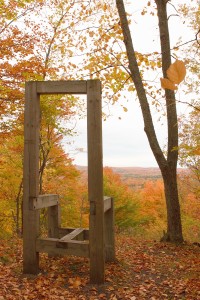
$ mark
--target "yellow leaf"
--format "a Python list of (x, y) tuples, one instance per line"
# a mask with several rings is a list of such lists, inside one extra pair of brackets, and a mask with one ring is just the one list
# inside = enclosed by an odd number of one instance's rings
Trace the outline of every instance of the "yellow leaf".
[(179, 60), (177, 60), (172, 64), (171, 64), (167, 71), (167, 76), (169, 80), (177, 84), (178, 84), (182, 81), (183, 81), (186, 75), (186, 70), (184, 62)]
[(200, 146), (198, 147), (197, 148), (193, 150), (194, 155), (200, 155)]
[(129, 110), (125, 107), (123, 107), (124, 112), (127, 112)]
[(166, 78), (160, 78), (161, 83), (161, 87), (165, 89), (173, 90), (177, 90), (177, 86), (175, 86), (175, 84), (173, 82)]
[(128, 90), (129, 92), (130, 90), (130, 92), (135, 90), (133, 85), (129, 85)]

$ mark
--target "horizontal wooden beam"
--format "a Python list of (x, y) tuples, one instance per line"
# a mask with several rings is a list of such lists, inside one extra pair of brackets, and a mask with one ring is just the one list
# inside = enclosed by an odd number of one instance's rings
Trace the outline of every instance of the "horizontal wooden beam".
[(104, 196), (104, 214), (107, 210), (111, 209), (112, 201), (111, 197)]
[(59, 201), (59, 195), (53, 194), (43, 194), (45, 195), (40, 195), (36, 198), (32, 198), (30, 202), (30, 208), (31, 210), (35, 210), (45, 208), (52, 206), (58, 205)]
[(72, 240), (79, 236), (79, 235), (83, 233), (84, 229), (82, 228), (78, 228), (74, 230), (70, 233), (61, 238), (60, 240), (61, 242), (65, 241), (64, 242)]
[[(75, 230), (77, 228), (58, 228), (59, 233), (59, 237), (61, 238), (65, 236), (66, 235), (67, 235)], [(84, 240), (89, 240), (89, 229), (87, 229), (85, 228), (80, 235), (81, 239)]]
[(77, 241), (75, 240), (66, 242), (62, 242), (61, 243), (59, 239), (51, 238), (46, 238), (42, 239), (37, 239), (36, 242), (36, 250), (37, 252), (46, 253), (53, 255), (70, 255), (84, 257), (89, 257), (89, 241)]
[(79, 81), (74, 80), (76, 81), (38, 81), (37, 84), (37, 93), (40, 94), (87, 94), (87, 81), (83, 80), (77, 80)]

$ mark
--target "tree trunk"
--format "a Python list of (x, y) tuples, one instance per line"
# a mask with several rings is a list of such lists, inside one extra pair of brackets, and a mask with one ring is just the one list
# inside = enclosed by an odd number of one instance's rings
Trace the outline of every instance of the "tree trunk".
[[(178, 151), (178, 121), (176, 108), (176, 104), (175, 93), (171, 90), (165, 89), (166, 108), (167, 114), (168, 136), (167, 168), (162, 168), (162, 164), (160, 167), (162, 173), (164, 184), (165, 190), (165, 194), (167, 209), (167, 234), (161, 239), (176, 242), (183, 242), (182, 230), (181, 217), (178, 192), (177, 181), (177, 173)], [(167, 9), (167, 0), (155, 0), (157, 6), (160, 36), (160, 40), (162, 57), (162, 64), (163, 76), (166, 77), (166, 73), (171, 63), (170, 39), (169, 34), (168, 24)]]
[[(116, 3), (120, 19), (120, 22), (123, 34), (129, 64), (130, 74), (135, 86), (140, 104), (144, 122), (144, 129), (146, 134), (152, 151), (161, 171), (164, 183), (166, 201), (167, 211), (167, 233), (163, 236), (162, 240), (165, 240), (173, 242), (183, 242), (180, 210), (177, 183), (177, 167), (178, 153), (177, 149), (178, 145), (178, 125), (176, 107), (175, 95), (173, 91), (169, 90), (165, 90), (166, 105), (167, 113), (168, 135), (168, 149), (167, 160), (165, 157), (159, 145), (155, 131), (147, 97), (139, 70), (135, 52), (133, 45), (123, 0), (116, 0)], [(170, 46), (169, 40), (168, 23), (166, 8), (167, 0), (155, 0), (157, 5), (158, 13), (160, 35), (162, 55), (162, 65), (164, 77), (166, 72), (171, 63)]]
[(180, 210), (179, 199), (177, 185), (177, 178), (176, 169), (173, 170), (168, 168), (167, 170), (163, 171), (162, 170), (162, 175), (164, 183), (165, 197), (166, 201), (167, 213), (167, 233), (164, 233), (163, 238), (162, 236), (161, 241), (172, 241), (176, 243), (180, 243), (183, 242), (182, 229)]

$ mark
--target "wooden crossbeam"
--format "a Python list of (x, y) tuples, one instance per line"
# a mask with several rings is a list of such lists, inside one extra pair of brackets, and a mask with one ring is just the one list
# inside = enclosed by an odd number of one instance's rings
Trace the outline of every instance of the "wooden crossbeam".
[(112, 201), (111, 197), (104, 196), (104, 214), (107, 210), (111, 209)]
[(45, 208), (52, 206), (58, 205), (59, 201), (59, 196), (55, 194), (43, 194), (45, 195), (40, 195), (37, 197), (32, 198), (30, 202), (30, 209), (35, 210)]
[[(77, 228), (68, 228), (70, 227), (66, 228), (60, 227), (58, 229), (59, 233), (59, 237), (61, 238), (75, 230)], [(89, 229), (84, 228), (82, 234), (81, 233), (82, 237), (82, 240), (89, 240)]]
[(72, 240), (77, 237), (82, 233), (84, 232), (84, 229), (82, 228), (78, 228), (74, 230), (70, 233), (66, 235), (59, 240), (61, 242), (66, 242)]
[(79, 81), (73, 80), (75, 81), (38, 81), (37, 84), (37, 93), (40, 94), (87, 94), (87, 81), (83, 80), (77, 80)]
[(70, 255), (84, 257), (89, 257), (89, 241), (79, 241), (75, 240), (67, 241), (60, 241), (59, 239), (51, 238), (44, 238), (42, 239), (37, 239), (36, 242), (36, 250), (37, 252), (46, 253), (53, 255)]

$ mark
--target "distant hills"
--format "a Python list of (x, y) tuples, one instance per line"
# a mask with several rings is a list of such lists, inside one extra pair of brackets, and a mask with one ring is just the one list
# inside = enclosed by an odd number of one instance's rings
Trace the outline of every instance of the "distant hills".
[[(136, 187), (138, 188), (143, 186), (146, 181), (152, 181), (162, 179), (162, 176), (159, 168), (157, 167), (146, 167), (148, 168), (142, 167), (110, 167), (113, 171), (115, 173), (119, 174), (121, 178), (128, 186), (132, 187)], [(77, 169), (82, 172), (84, 177), (86, 176), (87, 172), (87, 168), (86, 166), (82, 166), (76, 165)], [(178, 172), (179, 174), (183, 172), (183, 173), (187, 172), (187, 169), (178, 168)]]
[(159, 168), (153, 167), (146, 168), (144, 167), (112, 167), (112, 169), (114, 172), (119, 174), (122, 178), (122, 179), (135, 178), (151, 179), (158, 179), (162, 178), (161, 173)]

